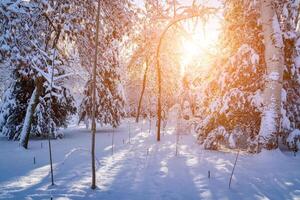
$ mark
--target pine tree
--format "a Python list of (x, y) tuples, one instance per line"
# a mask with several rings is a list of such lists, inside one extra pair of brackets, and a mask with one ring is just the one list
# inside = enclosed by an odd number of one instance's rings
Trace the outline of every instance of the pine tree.
[[(263, 46), (261, 38), (261, 28), (258, 23), (259, 14), (254, 4), (249, 1), (226, 1), (224, 7), (224, 24), (222, 28), (220, 43), (221, 50), (217, 52), (219, 57), (215, 62), (209, 76), (203, 82), (205, 84), (200, 86), (201, 89), (197, 96), (197, 116), (204, 116), (196, 128), (199, 135), (199, 141), (204, 144), (204, 147), (210, 149), (217, 149), (218, 145), (222, 144), (236, 148), (248, 148), (255, 149), (257, 142), (257, 136), (259, 129), (261, 106), (261, 93), (263, 86), (263, 75), (265, 71), (264, 61), (260, 56), (263, 50)], [(248, 141), (246, 142), (238, 142), (240, 141)]]
[[(126, 42), (124, 38), (131, 31), (132, 21), (131, 21), (135, 16), (131, 1), (117, 1), (102, 2), (101, 8), (102, 6), (100, 21), (103, 26), (99, 31), (99, 52), (97, 64), (96, 91), (96, 109), (96, 118), (99, 123), (112, 125), (113, 127), (117, 127), (120, 123), (121, 118), (125, 115), (124, 102), (124, 96), (121, 81), (120, 74), (123, 68), (120, 53), (122, 47)], [(95, 46), (94, 41), (95, 32), (90, 28), (95, 26), (91, 23), (95, 21), (92, 13), (95, 13), (95, 9), (89, 12), (90, 16), (87, 16), (87, 19), (90, 23), (83, 32), (83, 37), (79, 37), (78, 44), (79, 54), (82, 65), (89, 71), (90, 75), (89, 80), (87, 81), (84, 93), (84, 97), (81, 103), (79, 113), (79, 122), (86, 119), (91, 119), (92, 113), (92, 74), (90, 66), (92, 66), (93, 61), (90, 56), (94, 49)]]
[(297, 26), (299, 23), (299, 1), (277, 1), (275, 5), (279, 16), (281, 30), (283, 34), (285, 65), (284, 69), (283, 78), (282, 104), (281, 111), (281, 128), (280, 133), (282, 133), (283, 144), (287, 140), (289, 147), (293, 149), (297, 149), (297, 143), (300, 144), (300, 137), (296, 134), (300, 128), (300, 94), (298, 89), (300, 86), (299, 78), (300, 76), (300, 71), (299, 69), (300, 65), (299, 61), (300, 55), (300, 34), (298, 29), (297, 31)]
[[(299, 54), (297, 44), (299, 36), (296, 29), (298, 23), (299, 5), (296, 1), (269, 1), (267, 6), (265, 1), (256, 2), (251, 0), (242, 2), (230, 1), (225, 1), (224, 23), (221, 41), (222, 58), (217, 60), (214, 68), (207, 84), (203, 85), (198, 102), (198, 115), (206, 116), (198, 126), (199, 140), (207, 148), (217, 149), (217, 143), (222, 143), (233, 148), (248, 148), (251, 152), (255, 152), (261, 148), (272, 149), (278, 147), (279, 135), (282, 132), (284, 141), (289, 134), (296, 135), (294, 130), (299, 127), (299, 93), (297, 89), (299, 85), (298, 79), (299, 75), (299, 70), (297, 66), (297, 58)], [(271, 55), (277, 52), (276, 59)], [(274, 83), (276, 87), (270, 86)], [(281, 86), (281, 78), (283, 85)]]
[(31, 93), (33, 92), (32, 89), (34, 84), (32, 80), (28, 80), (28, 77), (22, 77), (18, 71), (19, 70), (15, 70), (13, 76), (14, 80), (5, 92), (3, 96), (3, 100), (0, 109), (0, 132), (11, 140), (18, 140), (22, 127), (22, 122), (24, 118), (26, 110), (26, 105)]
[[(1, 124), (0, 128), (3, 134), (7, 135), (11, 139), (21, 139), (21, 145), (27, 148), (30, 133), (37, 135), (47, 135), (51, 131), (46, 127), (51, 127), (53, 136), (56, 134), (59, 127), (65, 126), (69, 115), (75, 113), (74, 99), (70, 94), (68, 90), (63, 84), (63, 80), (69, 77), (65, 74), (66, 64), (68, 61), (68, 56), (63, 53), (65, 51), (59, 51), (60, 41), (70, 39), (79, 31), (78, 25), (79, 21), (74, 21), (74, 17), (65, 18), (67, 17), (70, 4), (66, 1), (60, 1), (59, 4), (49, 0), (49, 1), (38, 2), (8, 1), (1, 2), (1, 15), (5, 16), (2, 21), (1, 32), (5, 33), (0, 39), (3, 61), (14, 67), (13, 80), (11, 85), (5, 93), (5, 99), (2, 103), (1, 108)], [(53, 102), (52, 110), (47, 110), (50, 99), (49, 93), (51, 89), (53, 94), (51, 101)], [(50, 88), (50, 82), (53, 66), (54, 68), (54, 87)], [(73, 25), (73, 32), (69, 33), (70, 25)], [(50, 118), (49, 112), (52, 113)], [(13, 116), (18, 115), (18, 117)]]
[[(117, 46), (113, 46), (115, 43), (112, 41), (107, 41), (108, 39), (107, 37), (105, 42), (108, 48), (106, 52), (104, 52), (100, 58), (101, 59), (101, 64), (98, 64), (98, 68), (96, 70), (96, 118), (99, 123), (104, 124), (108, 124), (116, 128), (120, 123), (121, 118), (125, 115), (124, 106), (124, 100), (122, 88), (120, 80), (120, 75), (118, 72), (120, 65), (118, 58), (118, 51)], [(80, 122), (86, 118), (91, 119), (92, 113), (92, 79), (90, 78), (87, 83), (85, 89), (84, 93), (84, 97), (80, 106)]]

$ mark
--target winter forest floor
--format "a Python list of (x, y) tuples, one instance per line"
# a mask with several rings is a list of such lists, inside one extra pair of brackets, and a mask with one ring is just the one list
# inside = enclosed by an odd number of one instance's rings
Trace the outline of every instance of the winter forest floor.
[[(65, 138), (52, 141), (54, 165), (55, 186), (50, 186), (48, 151), (47, 140), (31, 140), (29, 150), (24, 150), (18, 146), (18, 142), (7, 141), (6, 138), (0, 138), (0, 199), (56, 199), (141, 199), (145, 200), (150, 199), (156, 200), (162, 199), (300, 199), (300, 154), (295, 157), (292, 153), (283, 153), (278, 150), (269, 152), (265, 151), (256, 156), (244, 152), (240, 153), (230, 190), (228, 184), (237, 152), (220, 152), (204, 150), (196, 142), (195, 135), (189, 134), (180, 136), (179, 145), (179, 155), (175, 156), (176, 144), (175, 126), (168, 125), (165, 130), (159, 143), (155, 141), (156, 137), (153, 122), (151, 134), (149, 131), (149, 123), (145, 121), (139, 124), (126, 120), (118, 129), (103, 128), (99, 130), (96, 135), (97, 179), (98, 188), (94, 191), (90, 189), (91, 175), (90, 155), (89, 151), (91, 139), (89, 132), (84, 126), (74, 126), (64, 130)], [(114, 138), (114, 147), (112, 152), (112, 138)], [(207, 177), (210, 170), (210, 178)]]

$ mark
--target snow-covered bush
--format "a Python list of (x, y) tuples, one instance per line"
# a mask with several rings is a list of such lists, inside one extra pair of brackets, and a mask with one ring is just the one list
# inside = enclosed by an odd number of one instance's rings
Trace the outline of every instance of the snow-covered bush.
[(288, 136), (287, 141), (286, 141), (288, 146), (291, 150), (298, 151), (300, 148), (300, 130), (298, 129), (296, 129), (292, 131)]
[(218, 150), (219, 146), (220, 143), (224, 143), (225, 140), (228, 140), (228, 133), (223, 126), (220, 126), (210, 132), (209, 134), (205, 139), (203, 143), (204, 148), (207, 149), (214, 150)]

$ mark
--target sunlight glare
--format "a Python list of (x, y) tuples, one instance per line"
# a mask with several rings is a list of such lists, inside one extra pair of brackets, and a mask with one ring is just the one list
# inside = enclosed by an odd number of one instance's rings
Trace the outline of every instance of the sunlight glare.
[(181, 69), (180, 69), (182, 76), (189, 66), (193, 66), (197, 65), (203, 67), (208, 65), (207, 60), (208, 55), (212, 50), (212, 49), (216, 48), (216, 44), (219, 36), (219, 22), (215, 19), (210, 19), (207, 24), (200, 23), (193, 29), (195, 22), (186, 22), (184, 25), (188, 33), (188, 36), (182, 38), (181, 41), (182, 48), (181, 61)]

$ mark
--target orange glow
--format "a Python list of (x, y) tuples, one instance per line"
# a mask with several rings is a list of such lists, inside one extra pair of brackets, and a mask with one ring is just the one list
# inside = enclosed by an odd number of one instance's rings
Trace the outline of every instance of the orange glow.
[[(181, 38), (181, 47), (182, 45), (181, 54), (181, 69), (180, 69), (182, 76), (187, 70), (188, 72), (190, 67), (195, 68), (209, 68), (210, 63), (209, 62), (209, 56), (211, 52), (216, 50), (216, 45), (218, 40), (219, 34), (219, 23), (217, 19), (211, 19), (205, 24), (202, 22), (188, 21), (183, 24), (186, 30), (187, 34)], [(206, 70), (204, 69), (196, 69), (199, 70)]]

